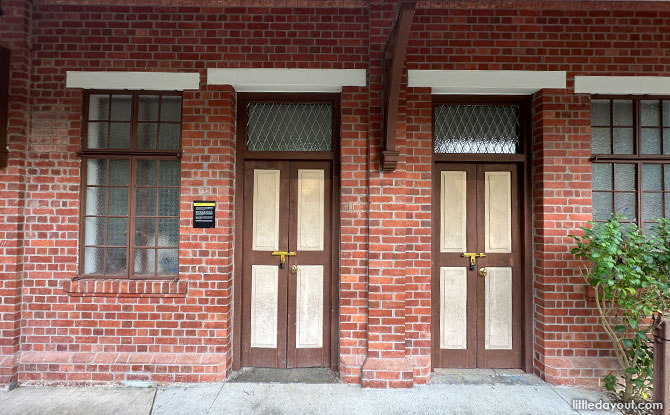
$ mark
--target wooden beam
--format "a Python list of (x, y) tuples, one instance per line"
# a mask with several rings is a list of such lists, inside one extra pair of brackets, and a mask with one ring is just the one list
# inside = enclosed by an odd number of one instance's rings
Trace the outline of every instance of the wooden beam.
[(396, 151), (396, 138), (398, 107), (402, 76), (405, 60), (410, 30), (416, 6), (416, 1), (400, 2), (398, 14), (384, 51), (384, 75), (383, 79), (384, 87), (384, 131), (382, 153), (382, 171), (392, 171), (396, 169), (400, 152)]
[(10, 50), (0, 46), (0, 169), (5, 168), (8, 163), (8, 152), (7, 148), (8, 142), (8, 120), (9, 98), (10, 64)]

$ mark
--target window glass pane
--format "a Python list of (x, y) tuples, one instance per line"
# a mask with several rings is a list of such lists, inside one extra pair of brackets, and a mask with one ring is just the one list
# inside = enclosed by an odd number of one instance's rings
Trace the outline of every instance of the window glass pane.
[(128, 188), (109, 188), (109, 211), (108, 215), (113, 216), (128, 216)]
[(616, 126), (633, 126), (633, 104), (631, 100), (613, 100), (613, 124)]
[(634, 154), (633, 135), (633, 128), (613, 128), (613, 154)]
[(469, 153), (510, 154), (517, 153), (520, 149), (519, 107), (508, 105), (504, 106), (484, 105), (440, 105), (435, 107), (435, 140), (434, 149), (435, 153)]
[(181, 122), (181, 97), (175, 96), (163, 96), (161, 106), (161, 121)]
[(110, 148), (127, 149), (130, 147), (130, 123), (110, 123)]
[(666, 218), (670, 218), (670, 193), (665, 193), (665, 216)]
[(666, 126), (670, 126), (670, 100), (663, 100), (663, 125)]
[(178, 216), (179, 212), (179, 188), (160, 188), (159, 191), (159, 216)]
[(126, 257), (127, 253), (126, 248), (107, 248), (106, 251), (107, 255), (106, 262), (106, 274), (114, 275), (115, 274), (124, 274), (127, 272), (126, 263)]
[(661, 144), (660, 129), (656, 128), (641, 128), (641, 154), (661, 154)]
[(84, 248), (84, 274), (104, 274), (104, 248)]
[(156, 218), (137, 218), (135, 221), (135, 242), (136, 246), (143, 246), (141, 247), (150, 246), (155, 246), (155, 234)]
[(86, 159), (86, 181), (87, 185), (107, 185), (107, 160), (103, 159)]
[(626, 218), (630, 220), (634, 220), (637, 216), (636, 209), (636, 193), (615, 193), (614, 200), (615, 213), (622, 215)]
[(159, 184), (162, 186), (178, 186), (180, 177), (180, 165), (179, 161), (175, 160), (161, 160), (159, 164), (160, 169), (159, 176)]
[(173, 275), (177, 274), (178, 268), (178, 253), (177, 249), (158, 249), (158, 271), (157, 269), (159, 275)]
[(86, 190), (86, 209), (85, 211), (86, 215), (96, 215), (98, 216), (105, 215), (106, 199), (106, 188), (92, 187), (88, 187)]
[(664, 129), (663, 130), (663, 154), (670, 154), (670, 128), (666, 128)]
[(127, 218), (109, 218), (108, 220), (107, 241), (107, 245), (112, 246), (127, 246)]
[(179, 149), (179, 146), (181, 134), (181, 124), (160, 124), (160, 130), (159, 149), (164, 150), (175, 150)]
[(158, 121), (158, 114), (159, 96), (151, 95), (140, 95), (138, 99), (138, 121)]
[(659, 101), (653, 100), (641, 100), (641, 126), (660, 126), (660, 114)]
[(662, 186), (661, 182), (662, 178), (661, 173), (661, 169), (662, 165), (658, 164), (644, 164), (642, 168), (643, 168), (643, 190), (662, 190)]
[(654, 231), (657, 227), (656, 223), (652, 222), (645, 222), (647, 223), (643, 223), (642, 230), (643, 235), (644, 235), (648, 238), (652, 235)]
[(128, 186), (129, 182), (129, 159), (110, 159), (110, 185), (115, 186)]
[(88, 120), (107, 120), (109, 117), (109, 95), (89, 95), (89, 109)]
[(137, 128), (137, 149), (156, 149), (157, 128), (157, 124), (153, 123), (138, 123)]
[(108, 124), (105, 122), (88, 122), (87, 143), (87, 148), (92, 149), (98, 149), (107, 147), (108, 137)]
[(85, 220), (85, 236), (84, 241), (85, 245), (104, 245), (105, 235), (105, 226), (106, 220), (105, 218), (87, 217)]
[(135, 214), (139, 216), (156, 216), (156, 188), (136, 188)]
[(131, 117), (131, 110), (132, 96), (128, 95), (112, 95), (111, 121), (130, 121)]
[(591, 111), (591, 126), (610, 126), (610, 100), (592, 100)]
[(611, 154), (611, 147), (610, 128), (592, 128), (591, 130), (592, 138), (591, 142), (592, 154)]
[(592, 178), (593, 190), (612, 190), (613, 185), (612, 182), (612, 165), (608, 164), (594, 163), (592, 166)]
[(645, 192), (643, 195), (643, 220), (653, 220), (662, 216), (663, 212), (662, 200), (663, 194), (661, 193), (651, 193)]
[(614, 164), (614, 172), (615, 190), (636, 190), (635, 169), (635, 165), (631, 164)]
[(155, 275), (155, 249), (136, 249), (134, 259), (134, 275)]
[(141, 159), (136, 161), (136, 184), (140, 186), (156, 186), (157, 164), (156, 160), (151, 160)]
[(172, 247), (178, 245), (179, 229), (178, 219), (158, 219), (158, 246)]
[(670, 190), (670, 164), (664, 164), (664, 186), (666, 191)]
[(332, 147), (332, 110), (330, 104), (306, 104), (262, 103), (249, 103), (248, 107), (247, 132), (247, 148), (251, 151), (330, 151)]
[(598, 192), (593, 192), (592, 196), (593, 198), (593, 220), (606, 220), (610, 218), (612, 213), (612, 193)]

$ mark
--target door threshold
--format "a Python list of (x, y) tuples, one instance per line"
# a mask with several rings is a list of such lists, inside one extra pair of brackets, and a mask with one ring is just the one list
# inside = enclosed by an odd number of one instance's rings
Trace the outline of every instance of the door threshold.
[(440, 384), (498, 384), (521, 385), (535, 385), (544, 383), (539, 377), (533, 374), (527, 373), (520, 369), (454, 369), (436, 368), (431, 375), (431, 383)]
[(227, 381), (234, 383), (280, 383), (287, 384), (291, 383), (306, 384), (327, 384), (340, 383), (338, 375), (334, 372), (327, 368), (303, 368), (281, 369), (253, 367), (248, 367), (232, 373)]

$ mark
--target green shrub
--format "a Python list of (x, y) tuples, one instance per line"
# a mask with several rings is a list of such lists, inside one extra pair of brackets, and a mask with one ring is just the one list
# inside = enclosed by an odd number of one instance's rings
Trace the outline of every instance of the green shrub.
[(643, 235), (638, 227), (633, 224), (623, 224), (621, 216), (613, 216), (609, 221), (601, 223), (589, 222), (590, 227), (582, 227), (583, 236), (571, 236), (577, 243), (571, 253), (592, 263), (583, 272), (584, 278), (596, 291), (596, 303), (601, 324), (613, 344), (615, 356), (621, 368), (621, 375), (609, 374), (604, 378), (606, 387), (611, 390), (620, 389), (623, 400), (645, 399), (649, 396), (653, 379), (653, 343), (650, 338), (661, 319), (652, 318), (670, 308), (670, 292), (668, 282), (670, 267), (670, 220), (659, 219), (649, 235)]

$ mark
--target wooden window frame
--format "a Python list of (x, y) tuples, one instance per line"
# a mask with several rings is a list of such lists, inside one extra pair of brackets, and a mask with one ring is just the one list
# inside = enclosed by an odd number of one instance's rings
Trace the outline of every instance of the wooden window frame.
[[(615, 193), (635, 193), (635, 200), (636, 216), (634, 220), (624, 220), (623, 223), (635, 223), (641, 230), (645, 224), (654, 222), (644, 220), (643, 201), (644, 192), (664, 194), (670, 192), (663, 189), (659, 191), (644, 191), (643, 186), (643, 165), (651, 164), (670, 165), (670, 154), (663, 154), (663, 129), (670, 127), (663, 124), (663, 107), (659, 104), (659, 110), (660, 150), (661, 154), (641, 154), (641, 136), (642, 132), (641, 117), (641, 102), (651, 100), (661, 101), (670, 100), (670, 96), (646, 95), (593, 95), (591, 99), (590, 113), (594, 100), (610, 100), (610, 126), (589, 126), (597, 128), (615, 128), (612, 102), (616, 100), (624, 100), (632, 102), (633, 112), (632, 116), (633, 146), (633, 154), (602, 154), (592, 153), (590, 160), (592, 164), (610, 164), (612, 168), (612, 190), (592, 190), (592, 192), (603, 193), (608, 193), (612, 195), (611, 213), (615, 213)], [(635, 190), (615, 190), (615, 166), (628, 163), (635, 166)], [(663, 216), (665, 214), (665, 197), (663, 196), (661, 204)], [(663, 187), (664, 170), (661, 166), (661, 186)], [(611, 147), (613, 152), (614, 141), (611, 135)], [(594, 222), (604, 222), (604, 220), (594, 220)], [(594, 138), (591, 133), (591, 141)]]
[[(164, 275), (134, 275), (135, 225), (135, 193), (138, 186), (136, 182), (136, 166), (137, 160), (175, 160), (180, 161), (182, 153), (182, 138), (180, 133), (178, 148), (174, 150), (136, 149), (138, 116), (138, 103), (140, 95), (174, 96), (181, 98), (181, 112), (179, 122), (169, 122), (180, 125), (183, 129), (183, 93), (175, 91), (134, 90), (85, 90), (83, 98), (82, 125), (82, 138), (81, 151), (77, 154), (82, 158), (80, 190), (79, 239), (79, 256), (78, 274), (80, 279), (139, 280), (176, 280), (179, 276), (179, 255), (177, 255), (177, 273)], [(123, 159), (129, 161), (128, 200), (128, 219), (126, 241), (126, 274), (85, 274), (84, 262), (85, 252), (85, 247), (96, 247), (85, 244), (86, 193), (87, 187), (87, 163), (88, 159)], [(120, 95), (128, 95), (132, 96), (130, 127), (130, 147), (126, 149), (87, 149), (88, 139), (88, 123), (90, 96), (99, 94)], [(158, 249), (176, 249), (179, 253), (179, 240), (176, 247), (164, 247), (157, 245), (158, 234), (156, 234), (156, 243), (153, 248), (156, 253), (155, 264), (158, 273)], [(156, 208), (158, 212), (159, 206), (159, 189), (163, 187), (157, 181), (155, 186), (149, 186), (156, 189)], [(157, 120), (157, 140), (159, 140), (161, 122)], [(177, 186), (181, 195), (181, 179)], [(158, 111), (160, 115), (161, 100), (159, 99)], [(157, 212), (155, 219), (162, 218)], [(102, 216), (96, 215), (102, 217), (111, 217), (107, 214)], [(179, 212), (175, 218), (179, 221)], [(107, 234), (107, 227), (105, 233), (105, 242)], [(107, 123), (113, 122), (108, 118)], [(104, 187), (110, 187), (107, 183)]]

